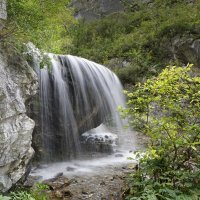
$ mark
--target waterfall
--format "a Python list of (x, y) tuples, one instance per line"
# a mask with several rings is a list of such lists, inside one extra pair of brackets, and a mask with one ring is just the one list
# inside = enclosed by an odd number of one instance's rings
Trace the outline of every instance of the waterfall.
[(105, 67), (91, 61), (79, 57), (68, 55), (60, 55), (48, 54), (51, 64), (50, 69), (44, 68), (39, 71), (40, 81), (41, 122), (41, 128), (45, 161), (59, 160), (63, 160), (75, 158), (81, 154), (81, 142), (80, 138), (82, 134), (92, 129), (94, 131), (98, 131), (100, 129), (94, 129), (103, 123), (106, 126), (115, 127), (119, 133), (122, 129), (122, 123), (117, 108), (119, 105), (124, 106), (124, 97), (122, 93), (122, 87), (119, 80), (115, 74)]

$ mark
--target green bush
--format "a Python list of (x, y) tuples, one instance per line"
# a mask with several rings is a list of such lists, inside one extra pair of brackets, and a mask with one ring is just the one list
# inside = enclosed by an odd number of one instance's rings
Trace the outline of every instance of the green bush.
[(130, 93), (126, 92), (128, 99), (128, 109), (122, 109), (122, 113), (125, 117), (129, 117), (131, 126), (147, 135), (150, 141), (147, 150), (143, 153), (141, 158), (141, 153), (135, 153), (139, 157), (139, 168), (136, 173), (130, 175), (129, 179), (131, 187), (130, 194), (127, 198), (131, 200), (138, 199), (154, 199), (163, 200), (176, 199), (198, 200), (200, 197), (200, 114), (200, 77), (191, 77), (191, 64), (186, 67), (168, 67), (156, 78), (147, 80), (144, 84), (137, 84), (135, 90)]
[(21, 199), (26, 200), (36, 200), (31, 196), (32, 195), (25, 191), (21, 191), (19, 192), (13, 193), (15, 192), (11, 193), (11, 199), (14, 200), (23, 200)]
[(11, 200), (11, 198), (9, 197), (0, 195), (0, 200)]
[(49, 186), (41, 183), (37, 183), (35, 188), (33, 189), (28, 190), (25, 188), (17, 188), (12, 192), (9, 193), (8, 196), (6, 196), (0, 195), (0, 200), (45, 200), (49, 199), (47, 194), (46, 191), (49, 190)]
[(69, 0), (62, 0), (56, 1), (48, 0), (44, 1), (36, 0), (9, 0), (7, 9), (8, 11), (8, 23), (7, 27), (8, 31), (12, 35), (14, 42), (18, 44), (20, 47), (23, 43), (32, 42), (39, 48), (45, 50), (49, 52), (53, 52), (60, 53), (63, 45), (67, 46), (70, 42), (67, 31), (68, 27), (76, 21), (73, 18), (72, 13), (67, 7)]

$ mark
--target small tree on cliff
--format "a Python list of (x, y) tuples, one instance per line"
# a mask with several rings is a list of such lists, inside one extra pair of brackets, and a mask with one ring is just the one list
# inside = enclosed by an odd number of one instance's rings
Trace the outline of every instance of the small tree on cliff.
[(56, 53), (60, 53), (62, 47), (70, 45), (70, 39), (68, 36), (68, 29), (75, 21), (72, 14), (72, 10), (68, 6), (71, 0), (61, 0), (57, 1), (47, 0), (43, 1), (39, 0), (7, 0), (8, 21), (7, 28), (12, 31), (15, 43), (18, 41), (19, 45), (24, 44), (22, 43), (32, 42), (40, 48), (46, 50)]

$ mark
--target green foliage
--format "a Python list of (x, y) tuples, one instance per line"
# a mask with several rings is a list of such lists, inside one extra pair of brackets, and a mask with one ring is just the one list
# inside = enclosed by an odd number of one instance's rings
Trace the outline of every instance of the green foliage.
[(46, 193), (47, 190), (49, 190), (49, 186), (45, 184), (39, 183), (37, 183), (36, 186), (36, 188), (32, 190), (30, 191), (32, 192), (30, 192), (34, 199), (37, 200), (47, 200), (48, 198), (47, 194)]
[(0, 195), (0, 200), (11, 200), (11, 198), (9, 197)]
[(38, 0), (8, 0), (8, 28), (12, 31), (14, 38), (15, 42), (18, 41), (18, 44), (26, 43), (30, 41), (34, 43), (38, 47), (44, 50), (52, 51), (58, 53), (59, 53), (63, 45), (67, 46), (71, 42), (67, 36), (67, 29), (74, 21), (73, 16), (72, 18), (71, 12), (67, 7), (69, 0), (62, 0), (56, 1), (48, 0), (44, 1)]
[(21, 191), (19, 192), (13, 193), (15, 192), (11, 193), (11, 199), (14, 200), (23, 200), (21, 199), (26, 200), (36, 200), (31, 196), (32, 195), (25, 191)]
[[(128, 109), (121, 109), (122, 113), (125, 117), (129, 117), (131, 126), (147, 135), (150, 140), (148, 148), (140, 159), (140, 166), (138, 172), (130, 175), (129, 180), (132, 185), (130, 195), (127, 199), (162, 199), (166, 200), (171, 199), (185, 199), (190, 200), (200, 199), (200, 162), (199, 158), (200, 154), (200, 77), (191, 77), (191, 65), (184, 67), (168, 67), (156, 78), (147, 80), (144, 84), (137, 84), (135, 90), (130, 93), (126, 92), (128, 99)], [(138, 156), (142, 155), (138, 152)]]
[(49, 188), (49, 186), (45, 184), (41, 183), (37, 183), (36, 186), (37, 190), (43, 190), (41, 191), (45, 190), (48, 190)]
[(159, 72), (161, 68), (174, 59), (170, 47), (172, 38), (177, 35), (194, 34), (198, 39), (200, 36), (200, 23), (199, 12), (200, 2), (196, 0), (194, 4), (189, 4), (184, 1), (173, 0), (167, 1), (156, 0), (151, 6), (146, 4), (137, 3), (137, 1), (132, 1), (134, 5), (130, 5), (130, 1), (125, 1), (130, 8), (126, 13), (114, 13), (100, 20), (88, 23), (83, 21), (71, 28), (71, 36), (73, 39), (73, 47), (70, 51), (74, 54), (105, 64), (112, 58), (121, 58), (130, 62), (131, 66), (130, 67), (116, 70), (116, 72), (124, 83), (128, 83), (137, 81), (134, 76), (141, 80), (144, 75), (152, 75), (152, 68), (155, 68)]
[(42, 68), (47, 67), (47, 68), (50, 72), (51, 68), (51, 62), (49, 57), (45, 54), (43, 54), (43, 57), (41, 62), (40, 63), (40, 68)]
[(35, 189), (28, 190), (21, 188), (20, 190), (19, 188), (15, 191), (10, 193), (9, 196), (4, 196), (0, 195), (0, 200), (45, 200), (49, 199), (46, 193), (47, 190), (49, 190), (49, 186), (41, 183), (37, 183)]

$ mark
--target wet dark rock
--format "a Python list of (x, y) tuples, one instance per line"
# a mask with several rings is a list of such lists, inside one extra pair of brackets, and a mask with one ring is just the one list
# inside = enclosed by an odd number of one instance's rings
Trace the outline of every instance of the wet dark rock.
[(67, 167), (66, 170), (69, 171), (75, 171), (76, 168), (71, 167)]
[(100, 184), (101, 186), (106, 185), (104, 181), (103, 180)]
[(56, 174), (54, 178), (56, 179), (64, 175), (63, 174), (61, 171), (60, 173)]
[(41, 180), (42, 178), (42, 176), (28, 176), (26, 180), (23, 185), (26, 187), (33, 187), (35, 183)]
[(72, 197), (74, 195), (68, 190), (64, 190), (63, 192), (63, 196), (66, 197)]
[(123, 157), (123, 154), (115, 154), (115, 157)]
[(88, 132), (82, 135), (81, 140), (81, 141), (84, 151), (91, 152), (111, 153), (114, 152), (114, 148), (116, 145), (118, 141), (118, 139), (117, 135), (110, 133), (105, 133), (97, 134), (99, 133), (94, 133), (91, 131), (92, 132)]
[(68, 186), (71, 184), (71, 181), (67, 178), (64, 176), (58, 176), (58, 177), (50, 179), (43, 181), (43, 184), (45, 184), (49, 186), (51, 190), (59, 190)]
[(89, 192), (84, 190), (82, 190), (82, 194), (87, 195), (89, 194)]
[(122, 169), (126, 169), (126, 166), (123, 166)]
[(38, 164), (36, 167), (36, 169), (44, 169), (48, 167), (48, 165), (42, 165)]

